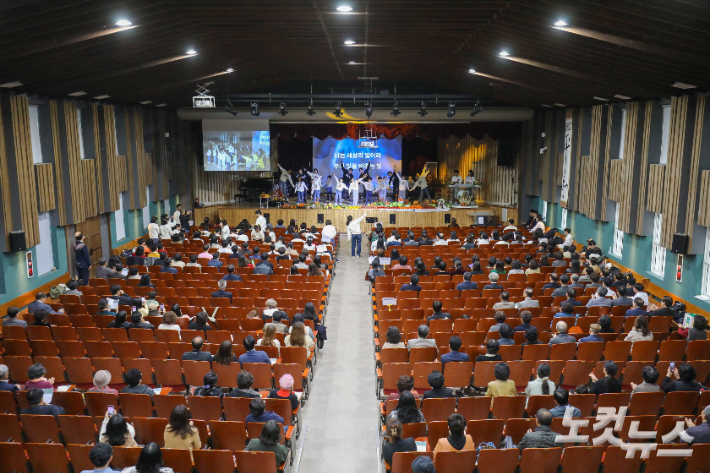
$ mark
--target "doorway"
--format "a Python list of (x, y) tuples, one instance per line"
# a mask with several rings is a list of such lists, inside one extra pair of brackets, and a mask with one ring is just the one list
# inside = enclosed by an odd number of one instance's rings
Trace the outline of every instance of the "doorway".
[(76, 225), (76, 231), (83, 233), (85, 237), (84, 242), (89, 251), (92, 266), (90, 270), (90, 277), (95, 277), (95, 268), (99, 259), (103, 256), (101, 230), (100, 216), (96, 216)]

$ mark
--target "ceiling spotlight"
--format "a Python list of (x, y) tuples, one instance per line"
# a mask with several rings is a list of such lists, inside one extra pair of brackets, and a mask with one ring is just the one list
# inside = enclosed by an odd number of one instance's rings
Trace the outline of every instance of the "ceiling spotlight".
[(344, 43), (346, 45), (354, 45), (356, 42), (352, 40), (345, 40)]
[(391, 114), (393, 116), (397, 116), (401, 113), (398, 107), (398, 102), (395, 98), (394, 102), (393, 107)]
[(230, 73), (234, 71), (234, 70), (233, 68), (229, 68), (225, 71), (228, 73)]
[(341, 103), (339, 102), (338, 102), (335, 107), (334, 116), (339, 117), (343, 116), (342, 115)]
[(285, 102), (281, 102), (279, 106), (279, 115), (284, 116), (288, 113), (286, 109), (286, 105)]
[(307, 111), (306, 114), (310, 116), (312, 116), (316, 114), (316, 113), (314, 110), (314, 108), (313, 99), (311, 98), (309, 103), (307, 107)]
[(344, 12), (349, 12), (353, 10), (353, 8), (347, 5), (342, 5), (340, 6), (336, 7), (337, 11)]
[(371, 104), (368, 104), (365, 111), (366, 116), (369, 118), (372, 116), (373, 110), (373, 109)]
[(448, 106), (447, 117), (451, 118), (455, 116), (456, 112), (456, 106), (454, 102), (452, 101), (450, 101)]
[(349, 61), (349, 64), (352, 65), (356, 64), (356, 62), (354, 61)]
[(476, 72), (474, 68), (471, 68), (467, 71), (471, 74), (475, 74)]
[(259, 116), (260, 114), (259, 110), (259, 106), (258, 102), (254, 102), (252, 103), (251, 104), (251, 115), (254, 116)]
[(197, 54), (196, 50), (192, 49), (190, 49), (186, 51), (186, 54), (189, 55), (195, 55)]
[(558, 27), (563, 27), (569, 25), (563, 20), (559, 20), (553, 24)]
[(480, 105), (480, 101), (476, 101), (476, 103), (475, 103), (472, 111), (470, 114), (471, 117), (475, 116), (483, 110), (482, 106)]
[(506, 57), (510, 55), (507, 51), (501, 51), (499, 54), (500, 57)]
[(116, 26), (123, 27), (131, 26), (132, 24), (131, 22), (125, 19), (121, 19), (116, 22)]
[(422, 118), (428, 114), (427, 107), (426, 103), (423, 100), (421, 104), (420, 110), (418, 113)]

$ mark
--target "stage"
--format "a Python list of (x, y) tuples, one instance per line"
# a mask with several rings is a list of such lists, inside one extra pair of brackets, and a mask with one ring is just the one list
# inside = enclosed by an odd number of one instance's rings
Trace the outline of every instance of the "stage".
[[(297, 208), (280, 209), (272, 207), (268, 208), (261, 208), (262, 214), (269, 214), (269, 221), (275, 225), (279, 219), (283, 219), (286, 226), (291, 219), (296, 219), (298, 223), (305, 222), (308, 226), (315, 225), (321, 228), (326, 220), (330, 220), (339, 231), (345, 232), (347, 216), (351, 215), (356, 218), (367, 212), (367, 217), (374, 217), (385, 227), (423, 227), (432, 226), (437, 227), (449, 225), (445, 221), (446, 217), (455, 218), (460, 227), (466, 227), (476, 224), (475, 215), (495, 216), (496, 222), (500, 222), (505, 209), (506, 218), (512, 218), (518, 221), (517, 208), (508, 208), (492, 205), (484, 204), (476, 208), (438, 210), (432, 209), (415, 209), (399, 208), (377, 209), (356, 208), (338, 209), (319, 209)], [(250, 203), (240, 203), (238, 204), (221, 204), (207, 205), (194, 210), (194, 221), (197, 226), (207, 217), (214, 222), (217, 218), (226, 220), (230, 227), (236, 226), (243, 218), (253, 224), (255, 220), (255, 211), (260, 208), (258, 204)], [(318, 222), (318, 214), (323, 214), (323, 223)], [(390, 215), (394, 215), (395, 223), (390, 224)], [(290, 203), (295, 206), (295, 200)]]

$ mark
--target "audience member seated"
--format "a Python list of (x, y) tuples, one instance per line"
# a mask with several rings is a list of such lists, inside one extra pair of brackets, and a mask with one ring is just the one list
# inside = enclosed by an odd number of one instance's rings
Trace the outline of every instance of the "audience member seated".
[(519, 309), (534, 308), (539, 307), (539, 301), (532, 299), (534, 292), (532, 288), (526, 288), (524, 292), (524, 300), (517, 304)]
[(566, 296), (570, 279), (568, 275), (564, 274), (559, 277), (560, 287), (553, 290), (551, 296), (554, 297)]
[(514, 332), (520, 331), (525, 332), (529, 330), (537, 330), (536, 326), (531, 325), (532, 318), (532, 314), (529, 310), (524, 310), (520, 312), (520, 318), (523, 323), (519, 325), (514, 328)]
[(410, 391), (415, 397), (419, 396), (418, 392), (414, 388), (414, 378), (409, 375), (403, 375), (399, 377), (396, 385), (397, 387), (397, 392), (392, 393), (387, 396), (386, 401), (393, 400), (398, 400), (402, 392), (406, 391)]
[(18, 307), (14, 306), (7, 309), (7, 318), (2, 322), (2, 326), (17, 326), (26, 327), (28, 323), (24, 320), (17, 317), (20, 311)]
[(702, 385), (696, 381), (694, 381), (697, 375), (695, 368), (691, 365), (687, 363), (682, 363), (672, 371), (670, 365), (666, 375), (662, 383), (663, 391), (667, 393), (675, 391), (702, 391)]
[(501, 324), (499, 331), (500, 337), (498, 341), (500, 345), (515, 345), (515, 341), (513, 339), (513, 330), (509, 324)]
[(255, 350), (256, 341), (252, 335), (247, 335), (243, 341), (243, 345), (246, 350), (246, 352), (239, 357), (239, 361), (243, 368), (243, 363), (269, 363), (270, 365), (270, 360), (266, 352), (260, 351)]
[(192, 339), (191, 343), (193, 348), (191, 351), (183, 353), (182, 360), (199, 361), (205, 361), (212, 362), (213, 357), (209, 351), (201, 351), (204, 343), (204, 339), (198, 336)]
[(131, 314), (131, 321), (127, 328), (132, 329), (148, 329), (152, 330), (155, 329), (154, 325), (145, 321), (143, 318), (143, 313), (136, 311)]
[(660, 392), (661, 387), (656, 384), (659, 377), (659, 373), (655, 367), (651, 366), (647, 366), (642, 369), (641, 375), (643, 382), (637, 385), (636, 383), (631, 382), (630, 384), (632, 388), (632, 394), (639, 392)]
[(221, 267), (223, 266), (223, 262), (219, 260), (219, 253), (215, 253), (212, 255), (212, 259), (208, 262), (208, 266), (213, 267)]
[(478, 355), (475, 359), (476, 363), (484, 361), (497, 362), (502, 360), (501, 356), (498, 352), (499, 350), (500, 344), (498, 340), (491, 339), (486, 342), (486, 349), (487, 353)]
[(148, 386), (142, 384), (142, 379), (143, 377), (141, 371), (134, 367), (124, 374), (126, 385), (121, 391), (121, 393), (136, 394), (146, 394), (153, 398), (154, 390)]
[(612, 300), (612, 307), (619, 306), (633, 306), (633, 300), (626, 296), (627, 292), (626, 286), (617, 286), (618, 296)]
[(115, 470), (110, 467), (111, 460), (113, 459), (113, 449), (110, 445), (103, 443), (98, 443), (92, 447), (89, 453), (89, 461), (96, 467), (92, 470), (85, 470), (80, 473), (120, 473), (120, 470)]
[(595, 394), (597, 395), (609, 393), (620, 393), (622, 385), (620, 380), (614, 378), (618, 371), (618, 366), (613, 360), (607, 360), (604, 365), (603, 370), (605, 378), (599, 380), (593, 372), (589, 373), (592, 383), (590, 390), (590, 394)]
[(687, 429), (679, 434), (680, 441), (689, 444), (705, 444), (710, 443), (710, 404), (702, 410), (700, 417), (700, 425), (696, 426), (693, 419), (686, 417), (685, 421)]
[(598, 306), (607, 307), (611, 307), (612, 300), (606, 297), (608, 293), (607, 287), (599, 287), (594, 295), (590, 299), (586, 305), (587, 308)]
[(496, 272), (492, 272), (490, 273), (489, 273), (488, 277), (490, 284), (485, 285), (483, 286), (483, 290), (490, 289), (499, 289), (503, 291), (504, 287), (498, 284), (499, 276)]
[(431, 320), (448, 319), (452, 319), (451, 315), (445, 312), (441, 312), (443, 305), (439, 300), (435, 300), (432, 305), (434, 311), (433, 315), (429, 316), (427, 320), (429, 324)]
[(90, 388), (87, 392), (100, 392), (118, 395), (118, 391), (114, 389), (108, 387), (111, 381), (111, 375), (110, 371), (104, 370), (98, 370), (94, 375), (93, 381), (94, 387)]
[(38, 292), (35, 297), (35, 301), (32, 302), (28, 305), (27, 310), (30, 315), (33, 315), (36, 311), (41, 309), (45, 310), (47, 314), (54, 314), (63, 313), (63, 309), (61, 309), (57, 312), (54, 311), (50, 305), (45, 302), (47, 298), (46, 294), (42, 292)]
[(394, 454), (398, 452), (413, 452), (417, 451), (416, 441), (412, 438), (402, 439), (402, 424), (395, 418), (390, 418), (387, 422), (384, 435), (385, 441), (383, 444), (381, 457), (391, 466)]
[(229, 394), (229, 397), (259, 398), (260, 398), (259, 392), (251, 388), (254, 382), (254, 377), (250, 372), (246, 371), (241, 371), (237, 376), (237, 388), (232, 390)]
[(521, 344), (521, 346), (534, 345), (542, 344), (543, 343), (539, 340), (538, 339), (538, 333), (535, 326), (531, 329), (526, 331), (524, 335), (524, 337), (526, 341)]
[(265, 411), (265, 404), (261, 397), (253, 398), (250, 404), (250, 414), (246, 418), (246, 427), (251, 422), (264, 423), (272, 420), (278, 423), (284, 423), (284, 419), (275, 413), (270, 411)]
[(493, 306), (493, 310), (510, 309), (515, 309), (515, 304), (509, 301), (510, 294), (507, 291), (503, 290), (500, 295), (500, 302), (495, 303)]
[(194, 461), (192, 450), (200, 450), (202, 445), (198, 430), (193, 424), (189, 417), (189, 412), (186, 405), (182, 404), (174, 407), (170, 415), (169, 422), (164, 431), (164, 442), (165, 448), (187, 450), (189, 450), (191, 457)]
[(470, 361), (468, 354), (459, 352), (460, 347), (461, 349), (462, 341), (458, 336), (455, 335), (451, 337), (449, 342), (450, 352), (441, 355), (442, 371), (443, 371), (446, 363), (451, 362), (466, 362)]
[(21, 410), (19, 414), (42, 415), (49, 415), (56, 416), (65, 414), (64, 408), (51, 404), (47, 404), (44, 400), (44, 393), (42, 389), (38, 388), (25, 388), (28, 389), (26, 396), (27, 401), (30, 407)]
[(29, 325), (33, 326), (37, 326), (52, 327), (47, 321), (47, 311), (43, 309), (37, 309), (33, 315), (34, 322)]
[(306, 347), (309, 353), (313, 350), (315, 343), (311, 337), (306, 336), (305, 325), (300, 322), (295, 322), (291, 328), (290, 333), (285, 338), (284, 342), (286, 347)]
[(388, 419), (396, 419), (402, 424), (426, 422), (422, 413), (417, 406), (414, 395), (409, 391), (404, 391), (400, 393), (399, 401), (396, 408), (392, 411), (388, 417)]
[(159, 330), (172, 330), (177, 331), (179, 335), (182, 329), (178, 324), (178, 318), (176, 314), (172, 311), (166, 311), (162, 317), (162, 323), (156, 328)]
[(463, 451), (476, 450), (471, 435), (465, 434), (466, 428), (466, 420), (461, 414), (455, 413), (449, 416), (447, 420), (449, 431), (449, 436), (438, 440), (434, 450), (434, 461), (436, 461), (437, 454), (441, 452)]
[(648, 317), (644, 316), (638, 316), (635, 321), (634, 326), (629, 332), (627, 336), (623, 339), (626, 341), (631, 341), (633, 346), (634, 341), (653, 340), (654, 338), (653, 333), (650, 331), (649, 326)]
[(9, 383), (9, 370), (8, 365), (0, 364), (0, 391), (8, 391), (14, 393), (21, 389), (21, 385), (16, 385)]
[(41, 363), (35, 363), (28, 368), (28, 374), (27, 372), (28, 381), (25, 382), (24, 387), (25, 390), (29, 390), (33, 388), (42, 389), (54, 389), (53, 384), (55, 380), (54, 378), (46, 378), (46, 369)]
[(633, 305), (631, 309), (627, 310), (624, 317), (629, 317), (648, 316), (649, 312), (644, 310), (643, 309), (644, 303), (643, 299), (639, 298), (635, 298), (633, 301)]
[[(568, 408), (571, 409), (571, 417), (581, 417), (581, 411), (577, 408), (569, 404), (570, 393), (566, 390), (562, 388), (556, 388), (554, 392), (553, 396), (557, 405), (553, 409), (549, 410), (554, 417), (564, 417), (565, 413)], [(576, 394), (584, 394), (579, 392)], [(588, 391), (583, 393), (588, 393)]]
[(444, 387), (445, 382), (445, 378), (443, 374), (435, 370), (430, 373), (427, 378), (428, 383), (432, 389), (424, 392), (423, 395), (423, 399), (432, 398), (446, 398), (453, 397), (453, 391), (449, 389)]
[(419, 284), (419, 277), (417, 274), (413, 274), (410, 279), (410, 284), (403, 284), (400, 289), (400, 291), (421, 291), (421, 287)]
[(128, 329), (131, 324), (127, 319), (127, 315), (126, 311), (120, 310), (115, 316), (114, 320), (108, 323), (107, 328), (121, 328)]
[(515, 382), (509, 378), (510, 376), (510, 368), (505, 362), (498, 362), (494, 368), (494, 373), (496, 380), (489, 382), (485, 396), (488, 397), (494, 398), (498, 396), (516, 396), (516, 391)]
[(126, 422), (124, 416), (114, 410), (110, 409), (106, 412), (100, 429), (99, 438), (100, 442), (109, 444), (113, 447), (121, 446), (122, 447), (137, 447), (138, 445), (135, 440), (135, 432), (134, 427)]
[(562, 321), (558, 321), (556, 325), (556, 329), (559, 334), (549, 340), (549, 344), (552, 345), (562, 343), (576, 343), (576, 339), (572, 336), (567, 333), (568, 328), (566, 322)]
[(193, 330), (201, 330), (205, 331), (214, 329), (209, 325), (209, 316), (206, 312), (202, 311), (196, 314), (195, 318), (191, 320), (188, 326), (188, 329)]
[(553, 448), (561, 446), (554, 441), (558, 434), (552, 431), (550, 427), (552, 422), (553, 416), (549, 410), (542, 408), (536, 412), (536, 427), (535, 431), (526, 433), (523, 437), (518, 446), (520, 450), (527, 448)]
[(285, 446), (280, 444), (282, 432), (281, 432), (277, 421), (273, 420), (270, 420), (265, 423), (259, 438), (251, 439), (248, 443), (246, 450), (250, 451), (275, 452), (277, 466), (284, 464), (288, 457), (289, 451)]
[(151, 442), (142, 449), (135, 467), (125, 468), (121, 473), (174, 473), (172, 468), (163, 466), (164, 464), (163, 456), (159, 446), (155, 442)]
[(598, 324), (591, 324), (589, 330), (589, 335), (580, 339), (578, 343), (589, 342), (602, 342), (605, 340), (599, 336), (601, 330), (601, 326)]
[(707, 320), (704, 316), (700, 315), (694, 315), (693, 326), (688, 328), (678, 328), (678, 334), (685, 338), (689, 341), (698, 340), (707, 340)]
[(292, 410), (299, 408), (300, 402), (298, 397), (294, 391), (294, 380), (291, 374), (286, 373), (280, 377), (279, 382), (280, 389), (278, 390), (274, 389), (269, 392), (268, 398), (279, 399), (287, 399), (290, 401)]
[(217, 397), (221, 398), (223, 396), (223, 392), (222, 388), (217, 385), (218, 381), (218, 375), (212, 371), (205, 373), (203, 380), (203, 386), (196, 387), (193, 394), (197, 396)]
[(429, 334), (429, 327), (423, 324), (418, 327), (417, 332), (417, 338), (413, 338), (407, 341), (407, 348), (411, 350), (412, 348), (431, 347), (437, 348), (436, 344), (436, 340), (427, 338)]
[(399, 329), (395, 326), (391, 326), (387, 329), (386, 336), (386, 342), (382, 345), (381, 349), (392, 348), (405, 348), (405, 343), (401, 341), (401, 335)]
[(535, 380), (529, 382), (525, 389), (525, 393), (528, 398), (532, 395), (549, 395), (555, 391), (555, 384), (549, 378), (551, 371), (550, 366), (546, 363), (541, 363), (537, 369), (537, 376)]
[(661, 303), (661, 308), (656, 308), (655, 304), (648, 305), (650, 309), (656, 309), (650, 311), (648, 315), (649, 318), (655, 316), (674, 316), (675, 314), (671, 308), (674, 302), (672, 298), (668, 296), (664, 296)]

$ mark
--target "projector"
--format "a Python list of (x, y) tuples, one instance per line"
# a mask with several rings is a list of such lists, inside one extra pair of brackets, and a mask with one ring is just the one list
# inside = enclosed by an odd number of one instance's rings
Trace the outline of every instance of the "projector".
[(215, 98), (212, 96), (200, 95), (202, 96), (193, 96), (193, 107), (198, 108), (215, 108)]

